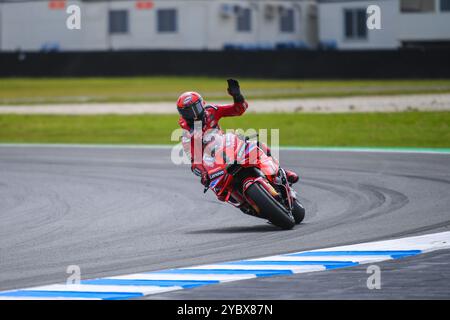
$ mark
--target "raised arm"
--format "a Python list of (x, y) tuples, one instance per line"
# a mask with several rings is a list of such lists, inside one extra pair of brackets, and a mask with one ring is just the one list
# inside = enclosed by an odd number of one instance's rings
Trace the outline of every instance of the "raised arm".
[(245, 99), (240, 90), (239, 82), (234, 79), (227, 79), (228, 85), (227, 91), (233, 98), (234, 103), (226, 105), (220, 105), (216, 106), (218, 111), (216, 112), (219, 117), (236, 116), (242, 115), (246, 110), (248, 108), (248, 104)]

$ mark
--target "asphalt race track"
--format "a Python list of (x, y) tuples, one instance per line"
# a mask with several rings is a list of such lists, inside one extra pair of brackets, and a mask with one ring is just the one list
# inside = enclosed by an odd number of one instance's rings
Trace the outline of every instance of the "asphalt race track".
[[(307, 210), (307, 216), (302, 224), (289, 231), (281, 231), (262, 220), (247, 216), (231, 206), (217, 201), (211, 192), (203, 194), (203, 188), (187, 166), (175, 166), (170, 159), (170, 149), (162, 148), (0, 146), (0, 291), (67, 281), (66, 269), (70, 265), (79, 265), (83, 279), (211, 263), (413, 235), (450, 230), (450, 154), (362, 152), (281, 151), (280, 160), (284, 167), (298, 171), (301, 179), (296, 188)], [(266, 281), (267, 286), (276, 287), (276, 280)], [(288, 298), (302, 298), (293, 292)], [(278, 298), (274, 289), (273, 297), (265, 295), (264, 298)], [(189, 290), (185, 290), (182, 298), (188, 298)]]

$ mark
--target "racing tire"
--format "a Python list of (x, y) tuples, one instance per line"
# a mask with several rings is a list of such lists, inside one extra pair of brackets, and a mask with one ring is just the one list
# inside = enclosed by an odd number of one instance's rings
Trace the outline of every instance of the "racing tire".
[(284, 207), (276, 200), (270, 194), (267, 190), (258, 183), (253, 183), (246, 191), (246, 196), (250, 198), (256, 205), (259, 209), (259, 214), (264, 218), (269, 220), (273, 224), (285, 230), (292, 229), (296, 224), (294, 219)]
[(293, 205), (293, 209), (292, 212), (295, 222), (295, 224), (300, 224), (303, 220), (305, 216), (305, 209), (301, 203), (297, 200), (295, 200)]

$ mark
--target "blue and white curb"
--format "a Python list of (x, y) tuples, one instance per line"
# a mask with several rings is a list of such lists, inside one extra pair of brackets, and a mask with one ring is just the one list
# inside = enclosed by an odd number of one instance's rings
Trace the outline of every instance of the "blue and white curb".
[(118, 300), (134, 298), (166, 292), (253, 278), (295, 274), (350, 267), (358, 265), (414, 256), (422, 253), (445, 249), (450, 249), (450, 231), (432, 234), (384, 241), (372, 242), (271, 256), (252, 259), (156, 271), (86, 280), (82, 280), (80, 284), (57, 284), (0, 292), (0, 300), (45, 299), (87, 299)]

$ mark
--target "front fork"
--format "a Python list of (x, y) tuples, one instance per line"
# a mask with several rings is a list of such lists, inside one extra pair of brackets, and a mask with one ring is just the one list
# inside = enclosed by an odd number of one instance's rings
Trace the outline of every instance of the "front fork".
[(287, 176), (285, 170), (280, 167), (277, 176), (274, 177), (273, 182), (275, 184), (283, 191), (283, 197), (285, 201), (285, 205), (287, 205), (287, 209), (289, 209), (289, 211), (292, 211), (294, 203), (297, 197), (297, 195), (295, 191), (290, 185), (287, 179)]

